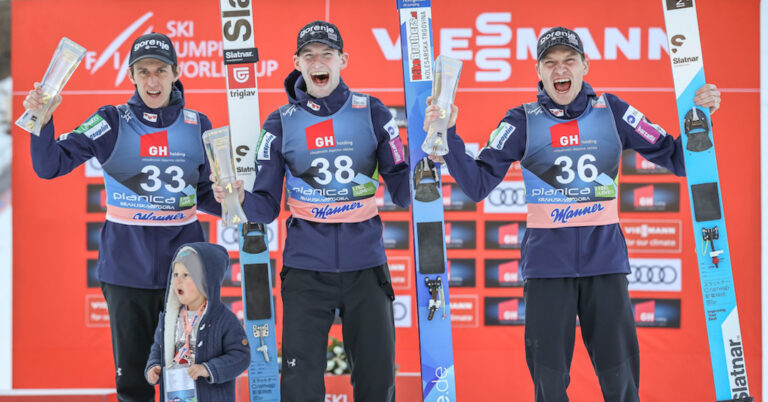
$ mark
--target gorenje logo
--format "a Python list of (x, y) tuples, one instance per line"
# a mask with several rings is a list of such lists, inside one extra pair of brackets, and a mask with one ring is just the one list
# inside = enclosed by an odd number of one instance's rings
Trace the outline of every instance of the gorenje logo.
[(330, 35), (335, 35), (335, 30), (331, 27), (324, 25), (320, 24), (316, 24), (301, 31), (299, 37), (302, 38), (307, 34), (310, 32), (315, 31), (325, 31), (329, 36), (330, 38)]
[(570, 33), (562, 31), (555, 31), (544, 36), (539, 40), (539, 44), (542, 44), (552, 38), (559, 37), (564, 36), (562, 37), (567, 37), (568, 40), (576, 46), (578, 42), (576, 35), (574, 33)]
[(138, 50), (143, 47), (147, 49), (158, 47), (157, 48), (168, 51), (170, 50), (170, 45), (163, 40), (150, 39), (152, 40), (145, 40), (138, 43), (134, 45), (134, 51)]
[(140, 157), (169, 157), (169, 150), (166, 130), (155, 133), (142, 135), (140, 138)]

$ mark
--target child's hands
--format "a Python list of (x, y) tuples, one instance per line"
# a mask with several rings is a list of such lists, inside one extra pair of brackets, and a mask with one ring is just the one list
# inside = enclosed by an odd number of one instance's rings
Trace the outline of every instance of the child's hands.
[(154, 385), (159, 381), (159, 377), (162, 371), (161, 366), (157, 365), (156, 365), (152, 367), (147, 371), (147, 380), (149, 384)]
[(190, 367), (187, 372), (190, 377), (194, 380), (196, 380), (200, 377), (209, 377), (209, 374), (207, 370), (203, 365), (199, 364), (195, 364), (191, 366)]

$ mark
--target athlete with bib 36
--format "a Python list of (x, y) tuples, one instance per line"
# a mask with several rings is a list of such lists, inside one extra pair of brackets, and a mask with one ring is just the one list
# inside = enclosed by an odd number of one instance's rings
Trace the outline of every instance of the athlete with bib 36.
[[(672, 137), (629, 104), (612, 94), (597, 95), (583, 79), (590, 67), (580, 37), (569, 29), (558, 27), (545, 32), (538, 40), (536, 70), (540, 79), (537, 101), (510, 109), (475, 160), (466, 154), (464, 144), (453, 127), (448, 132), (449, 153), (444, 157), (452, 175), (466, 194), (476, 201), (482, 200), (502, 181), (511, 163), (520, 160), (525, 184), (527, 209), (527, 228), (521, 246), (521, 271), (524, 278), (526, 359), (534, 384), (536, 402), (566, 401), (577, 316), (585, 345), (590, 355), (606, 401), (639, 401), (639, 349), (626, 276), (630, 271), (627, 250), (618, 217), (618, 172), (622, 150), (631, 148), (677, 175), (685, 175), (681, 141)], [(705, 85), (697, 93), (695, 102), (714, 111), (720, 104), (720, 93), (713, 85)], [(433, 121), (439, 111), (428, 106), (426, 122)]]
[[(393, 294), (382, 238), (383, 223), (378, 215), (375, 196), (381, 174), (395, 204), (406, 207), (410, 201), (409, 172), (397, 126), (389, 110), (377, 98), (351, 91), (341, 79), (340, 71), (348, 66), (349, 55), (343, 51), (343, 41), (337, 27), (325, 21), (314, 21), (299, 31), (294, 59), (295, 68), (284, 81), (289, 102), (271, 114), (264, 123), (256, 155), (259, 169), (252, 192), (247, 194), (243, 206), (250, 222), (270, 222), (278, 216), (285, 177), (288, 203), (292, 215), (286, 222), (287, 232), (284, 249), (281, 291), (283, 303), (283, 322), (281, 396), (283, 401), (321, 401), (325, 398), (324, 376), (329, 331), (337, 308), (341, 314), (345, 350), (351, 364), (354, 399), (358, 401), (394, 401), (394, 349)], [(217, 190), (217, 200), (224, 193)]]
[[(202, 229), (196, 217), (197, 206), (219, 216), (221, 207), (212, 197), (207, 163), (201, 137), (202, 133), (212, 127), (209, 119), (199, 112), (186, 108), (175, 50), (169, 38), (159, 33), (150, 33), (137, 38), (130, 50), (128, 76), (137, 90), (125, 105), (104, 106), (75, 129), (54, 139), (55, 128), (51, 117), (46, 115), (40, 137), (31, 135), (31, 153), (34, 170), (40, 178), (49, 179), (64, 175), (94, 156), (103, 167), (107, 207), (106, 220), (101, 232), (97, 272), (108, 307), (116, 372), (117, 393), (119, 401), (154, 401), (154, 388), (144, 380), (144, 369), (164, 302), (164, 295), (173, 254), (182, 244), (205, 241)], [(42, 105), (42, 93), (37, 82), (23, 103), (28, 110)], [(62, 102), (57, 95), (50, 113)]]

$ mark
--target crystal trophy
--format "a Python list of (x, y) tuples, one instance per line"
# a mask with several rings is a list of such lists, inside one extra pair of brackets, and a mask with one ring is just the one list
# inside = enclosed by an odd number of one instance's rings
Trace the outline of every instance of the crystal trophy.
[(226, 196), (222, 203), (222, 219), (224, 226), (236, 226), (247, 221), (247, 219), (239, 201), (238, 195), (234, 188), (234, 183), (236, 179), (231, 149), (230, 131), (228, 126), (206, 131), (203, 135), (203, 140), (211, 169), (216, 178), (216, 183), (224, 188), (226, 192)]
[(438, 118), (431, 123), (425, 140), (421, 147), (424, 152), (430, 155), (442, 156), (448, 153), (447, 138), (447, 132), (451, 109), (457, 88), (462, 66), (462, 61), (441, 55), (437, 57), (434, 65), (434, 69), (431, 104), (436, 105), (440, 107), (440, 114)]
[(39, 136), (42, 124), (49, 112), (52, 101), (61, 91), (78, 66), (85, 55), (86, 49), (64, 36), (59, 43), (41, 83), (41, 87), (43, 92), (43, 106), (34, 110), (26, 110), (24, 114), (15, 122), (16, 125), (33, 134)]

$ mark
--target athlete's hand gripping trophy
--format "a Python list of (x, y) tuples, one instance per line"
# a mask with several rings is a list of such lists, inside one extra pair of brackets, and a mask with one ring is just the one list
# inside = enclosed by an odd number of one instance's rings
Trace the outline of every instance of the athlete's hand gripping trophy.
[(230, 135), (229, 127), (223, 127), (206, 131), (203, 135), (203, 139), (212, 172), (216, 179), (216, 184), (223, 187), (226, 193), (224, 200), (222, 202), (222, 220), (225, 226), (236, 226), (247, 221), (246, 217), (240, 203), (238, 193), (235, 187), (236, 177), (232, 157)]
[(35, 89), (41, 89), (42, 104), (32, 104), (14, 124), (31, 133), (39, 136), (41, 128), (45, 125), (50, 118), (51, 107), (59, 102), (58, 96), (86, 53), (86, 49), (67, 38), (62, 38), (52, 58), (41, 84), (36, 84)]
[(423, 151), (429, 155), (438, 156), (442, 156), (448, 153), (448, 146), (446, 140), (448, 127), (451, 111), (451, 106), (454, 100), (462, 67), (462, 61), (441, 55), (435, 60), (434, 69), (431, 104), (436, 105), (441, 109), (438, 118), (430, 124), (428, 132), (424, 142), (421, 147)]

